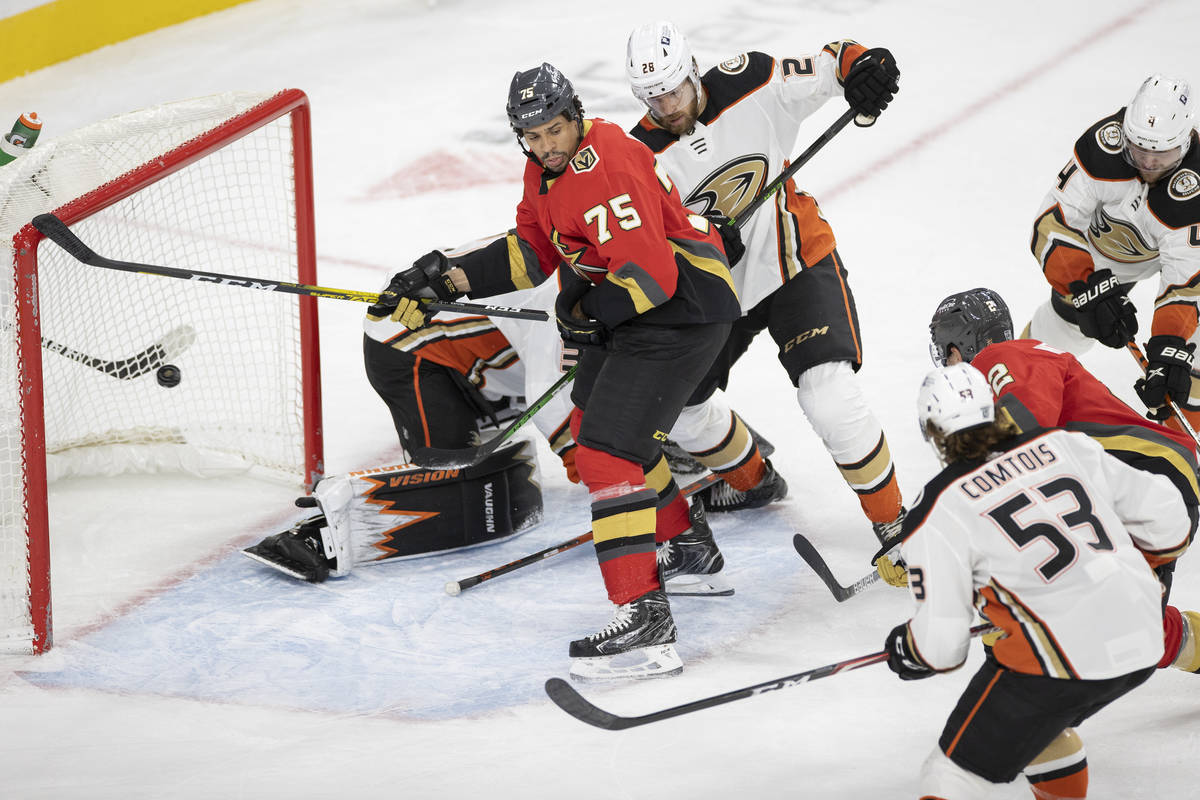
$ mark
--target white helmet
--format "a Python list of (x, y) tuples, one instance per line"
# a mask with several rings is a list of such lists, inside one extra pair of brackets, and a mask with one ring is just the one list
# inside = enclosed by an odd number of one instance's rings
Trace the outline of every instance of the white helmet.
[(628, 38), (626, 69), (634, 96), (648, 106), (651, 99), (672, 91), (682, 84), (685, 79), (691, 79), (698, 98), (701, 92), (701, 84), (697, 66), (690, 47), (685, 37), (674, 24), (668, 21), (658, 21), (637, 27)]
[(920, 388), (918, 398), (918, 417), (923, 436), (929, 439), (928, 422), (932, 424), (939, 433), (947, 435), (971, 428), (992, 423), (995, 418), (994, 399), (988, 382), (980, 371), (966, 362), (960, 362), (949, 366), (938, 367), (927, 374)]
[(1123, 125), (1125, 143), (1124, 154), (1127, 161), (1140, 169), (1147, 169), (1136, 161), (1140, 153), (1162, 153), (1179, 148), (1178, 155), (1169, 162), (1161, 162), (1156, 165), (1159, 170), (1174, 169), (1187, 154), (1192, 136), (1195, 107), (1191, 101), (1190, 84), (1155, 73), (1144, 82), (1126, 108)]

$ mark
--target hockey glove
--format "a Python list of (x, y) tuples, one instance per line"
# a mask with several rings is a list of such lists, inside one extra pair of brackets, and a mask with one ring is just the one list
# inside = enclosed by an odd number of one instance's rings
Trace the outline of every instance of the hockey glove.
[(368, 308), (367, 315), (374, 319), (390, 318), (394, 322), (399, 322), (410, 328), (421, 328), (431, 315), (422, 310), (421, 300), (435, 299), (447, 302), (460, 298), (464, 293), (455, 288), (453, 281), (447, 273), (451, 266), (445, 255), (436, 249), (416, 260), (412, 267), (395, 274), (377, 302)]
[(1152, 419), (1162, 420), (1170, 416), (1170, 410), (1165, 406), (1168, 398), (1179, 404), (1186, 402), (1190, 394), (1192, 381), (1191, 372), (1196, 344), (1186, 342), (1182, 337), (1170, 335), (1152, 336), (1145, 346), (1148, 364), (1145, 376), (1137, 380), (1134, 385), (1135, 391), (1149, 410), (1148, 415)]
[(860, 116), (854, 120), (856, 125), (863, 127), (873, 124), (876, 118), (886, 108), (898, 90), (899, 71), (893, 56), (887, 48), (872, 48), (860, 55), (852, 64), (844, 80), (844, 94), (849, 106)]
[(908, 583), (908, 577), (906, 565), (901, 557), (899, 545), (892, 546), (885, 544), (876, 554), (872, 561), (881, 578), (889, 585), (895, 587), (906, 587)]
[(885, 649), (888, 654), (888, 667), (903, 680), (917, 680), (929, 677), (935, 674), (934, 670), (923, 662), (913, 649), (910, 639), (908, 623), (904, 623), (895, 627), (889, 634), (885, 643)]
[(1109, 269), (1095, 270), (1088, 276), (1086, 281), (1073, 281), (1069, 285), (1078, 325), (1083, 334), (1111, 348), (1122, 348), (1135, 336), (1138, 330), (1135, 306), (1127, 295), (1129, 287), (1121, 284)]
[(589, 283), (577, 281), (563, 287), (556, 299), (555, 310), (557, 323), (561, 338), (566, 342), (575, 345), (597, 347), (603, 347), (608, 338), (609, 331), (600, 321), (582, 316), (580, 306), (583, 298), (591, 288)]
[(733, 224), (731, 219), (719, 211), (712, 211), (704, 215), (717, 230), (721, 237), (729, 266), (733, 267), (740, 261), (744, 254), (746, 249), (741, 237), (739, 229)]

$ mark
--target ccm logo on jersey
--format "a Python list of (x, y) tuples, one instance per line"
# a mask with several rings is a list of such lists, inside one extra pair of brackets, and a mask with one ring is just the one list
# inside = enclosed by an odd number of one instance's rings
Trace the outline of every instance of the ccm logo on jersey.
[(1112, 276), (1089, 288), (1081, 294), (1073, 295), (1072, 302), (1076, 309), (1080, 309), (1089, 302), (1095, 300), (1103, 294), (1111, 289), (1119, 287), (1120, 283), (1116, 276)]

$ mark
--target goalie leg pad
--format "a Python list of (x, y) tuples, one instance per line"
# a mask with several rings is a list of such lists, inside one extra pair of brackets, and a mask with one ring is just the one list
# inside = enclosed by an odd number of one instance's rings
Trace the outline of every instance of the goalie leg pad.
[(382, 467), (325, 478), (313, 493), (328, 522), (323, 538), (327, 556), (337, 560), (333, 576), (347, 575), (354, 566), (435, 554), (491, 543), (516, 535), (540, 521), (543, 507), (533, 443), (527, 440), (500, 449), (481, 464), (464, 469), (426, 470), (410, 465)]

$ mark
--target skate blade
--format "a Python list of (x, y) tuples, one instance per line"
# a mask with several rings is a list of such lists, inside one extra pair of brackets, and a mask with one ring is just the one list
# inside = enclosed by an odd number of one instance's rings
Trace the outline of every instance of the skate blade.
[(678, 575), (667, 580), (663, 587), (667, 595), (672, 596), (732, 596), (735, 592), (734, 588), (726, 581), (718, 575), (692, 575)]
[(306, 574), (286, 564), (273, 559), (269, 556), (255, 552), (255, 547), (247, 548), (240, 551), (243, 555), (249, 558), (287, 575), (305, 582), (311, 582), (311, 578)]
[(616, 655), (572, 659), (569, 676), (574, 680), (582, 682), (597, 682), (630, 679), (648, 679), (675, 676), (683, 671), (683, 663), (676, 652), (674, 644), (647, 646)]

